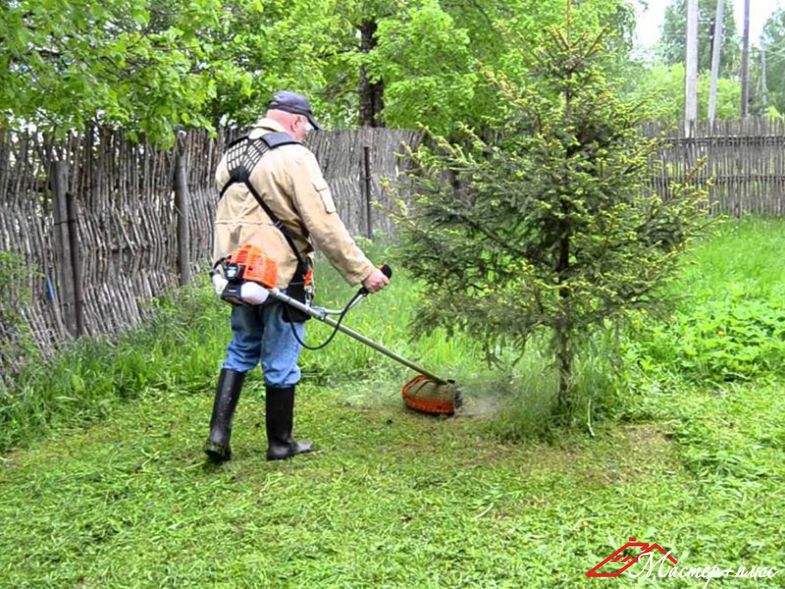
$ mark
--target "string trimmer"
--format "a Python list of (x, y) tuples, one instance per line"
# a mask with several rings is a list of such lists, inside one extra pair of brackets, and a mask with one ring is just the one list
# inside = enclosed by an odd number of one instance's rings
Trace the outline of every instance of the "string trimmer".
[[(362, 287), (342, 310), (332, 310), (306, 304), (289, 296), (276, 287), (277, 279), (277, 264), (257, 247), (245, 244), (217, 263), (213, 272), (213, 283), (218, 294), (225, 300), (233, 304), (259, 305), (271, 297), (305, 313), (309, 316), (332, 327), (334, 332), (320, 346), (311, 346), (299, 341), (307, 349), (318, 350), (329, 344), (338, 330), (420, 374), (403, 386), (402, 393), (406, 406), (419, 412), (438, 415), (452, 415), (462, 404), (460, 391), (454, 380), (442, 378), (342, 324), (346, 314), (370, 293)], [(389, 278), (392, 274), (391, 268), (385, 264), (380, 269)], [(335, 321), (332, 316), (339, 316)]]

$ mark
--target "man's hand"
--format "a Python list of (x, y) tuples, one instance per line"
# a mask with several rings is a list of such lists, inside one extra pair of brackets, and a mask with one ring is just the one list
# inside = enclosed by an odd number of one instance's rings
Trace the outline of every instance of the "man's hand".
[(389, 284), (389, 280), (379, 269), (375, 269), (362, 283), (363, 287), (370, 293), (374, 293), (384, 288)]

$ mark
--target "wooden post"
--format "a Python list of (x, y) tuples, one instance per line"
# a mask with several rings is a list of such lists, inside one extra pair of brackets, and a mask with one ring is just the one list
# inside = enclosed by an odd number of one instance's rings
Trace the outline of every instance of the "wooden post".
[(697, 119), (697, 90), (698, 68), (698, 0), (687, 0), (687, 14), (685, 82), (685, 131), (690, 138), (694, 130), (694, 123)]
[(370, 147), (366, 145), (363, 148), (364, 160), (363, 164), (364, 178), (364, 192), (366, 208), (366, 235), (369, 239), (373, 237), (371, 190), (372, 185), (371, 178)]
[(749, 45), (750, 41), (749, 37), (750, 23), (750, 4), (749, 0), (744, 0), (744, 14), (742, 44), (741, 83), (741, 118), (746, 119), (749, 113)]
[(190, 215), (190, 202), (187, 178), (186, 159), (186, 134), (183, 130), (177, 133), (176, 150), (176, 162), (174, 183), (175, 207), (177, 218), (178, 256), (179, 284), (183, 286), (191, 283), (190, 244), (189, 219)]
[(73, 291), (73, 299), (75, 334), (78, 337), (84, 335), (84, 307), (81, 256), (78, 238), (77, 212), (74, 200), (74, 195), (68, 190), (65, 196), (66, 200), (67, 222), (69, 246), (71, 263)]
[(57, 294), (68, 334), (76, 335), (77, 327), (73, 278), (74, 272), (72, 267), (71, 242), (69, 235), (70, 224), (69, 220), (67, 194), (68, 164), (64, 161), (55, 161), (50, 171), (50, 182), (54, 195), (54, 219), (58, 249), (58, 290)]
[(711, 84), (708, 111), (708, 116), (709, 122), (713, 124), (716, 117), (717, 90), (720, 67), (721, 55), (721, 50), (723, 42), (723, 34), (724, 8), (725, 0), (717, 0), (715, 15), (714, 32), (712, 44)]

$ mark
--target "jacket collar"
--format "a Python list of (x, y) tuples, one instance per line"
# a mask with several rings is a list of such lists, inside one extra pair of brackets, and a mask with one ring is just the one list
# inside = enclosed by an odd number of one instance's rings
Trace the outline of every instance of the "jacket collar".
[(254, 129), (260, 129), (267, 130), (275, 132), (286, 132), (283, 126), (278, 122), (268, 118), (262, 118), (256, 122), (253, 126)]

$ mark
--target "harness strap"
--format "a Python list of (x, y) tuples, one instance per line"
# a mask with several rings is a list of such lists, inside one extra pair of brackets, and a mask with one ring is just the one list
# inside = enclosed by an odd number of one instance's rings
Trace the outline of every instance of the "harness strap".
[(266, 153), (275, 148), (289, 144), (297, 144), (298, 142), (285, 132), (267, 133), (253, 140), (246, 135), (231, 143), (227, 152), (227, 166), (229, 171), (230, 179), (220, 192), (221, 199), (231, 185), (238, 183), (243, 183), (270, 219), (275, 227), (281, 232), (295, 255), (299, 264), (298, 268), (303, 267), (305, 263), (294, 242), (294, 237), (290, 229), (276, 216), (250, 181), (250, 176), (252, 171)]

